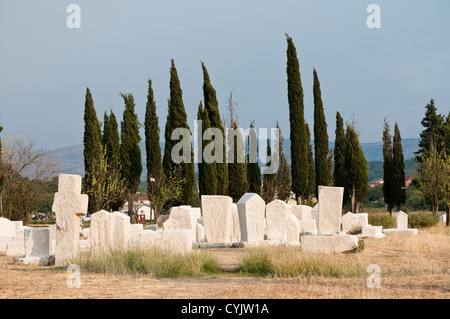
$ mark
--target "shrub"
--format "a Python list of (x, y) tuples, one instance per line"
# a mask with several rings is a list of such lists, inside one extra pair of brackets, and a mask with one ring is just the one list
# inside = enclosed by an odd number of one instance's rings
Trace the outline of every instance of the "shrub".
[(382, 226), (384, 228), (394, 228), (396, 225), (395, 218), (391, 216), (388, 214), (369, 214), (368, 218), (369, 220), (368, 221), (370, 225), (378, 226)]
[(418, 228), (431, 227), (437, 224), (438, 220), (438, 216), (434, 215), (430, 212), (417, 212), (413, 213), (408, 214), (408, 227), (411, 228)]
[(362, 233), (362, 226), (353, 226), (348, 232), (349, 235), (357, 235), (361, 233)]

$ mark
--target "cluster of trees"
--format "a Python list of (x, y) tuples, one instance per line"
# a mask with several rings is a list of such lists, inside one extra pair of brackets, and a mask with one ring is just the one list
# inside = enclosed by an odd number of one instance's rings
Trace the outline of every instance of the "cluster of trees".
[[(56, 191), (51, 185), (52, 178), (56, 174), (57, 166), (47, 155), (45, 151), (37, 147), (35, 139), (20, 136), (16, 138), (7, 137), (0, 141), (0, 208), (1, 216), (13, 220), (22, 220), (26, 225), (30, 219), (32, 213), (39, 207), (43, 205), (48, 205), (48, 199), (47, 194), (49, 189)], [(0, 125), (0, 132), (4, 129)]]
[(436, 214), (441, 199), (446, 203), (447, 227), (449, 223), (450, 191), (450, 111), (447, 117), (438, 113), (433, 98), (426, 106), (425, 116), (421, 123), (424, 128), (420, 135), (419, 149), (416, 153), (416, 159), (418, 176), (414, 181), (424, 195), (426, 202), (431, 205), (433, 214)]

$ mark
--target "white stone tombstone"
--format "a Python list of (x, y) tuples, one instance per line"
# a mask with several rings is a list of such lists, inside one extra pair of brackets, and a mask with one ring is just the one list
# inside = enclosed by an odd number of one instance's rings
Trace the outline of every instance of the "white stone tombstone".
[(113, 219), (112, 214), (104, 210), (102, 210), (91, 215), (90, 222), (90, 246), (92, 251), (96, 252), (108, 249), (108, 248), (112, 247), (114, 241), (113, 230)]
[(340, 228), (342, 207), (344, 187), (337, 187), (319, 186), (318, 189), (319, 196), (318, 197), (318, 235), (336, 235), (340, 233)]
[(444, 214), (440, 215), (439, 220), (441, 223), (446, 223), (447, 217), (445, 212)]
[(241, 240), (245, 242), (258, 242), (264, 240), (264, 233), (265, 211), (265, 202), (258, 194), (254, 193), (245, 193), (240, 199), (237, 203), (237, 206), (239, 214), (240, 227), (241, 235)]
[(164, 229), (190, 229), (192, 233), (192, 237), (195, 241), (196, 237), (197, 226), (197, 221), (201, 216), (201, 212), (200, 208), (194, 208), (190, 206), (180, 206), (176, 207), (172, 207), (170, 213), (170, 217), (163, 225)]
[(232, 211), (232, 198), (228, 196), (214, 195), (201, 195), (203, 222), (205, 232), (205, 236), (208, 243), (225, 243), (230, 241), (231, 235)]
[(341, 219), (342, 227), (342, 231), (346, 233), (350, 231), (353, 228), (357, 226), (358, 226), (358, 219), (359, 221), (357, 214), (354, 214), (350, 212), (348, 212), (348, 213), (342, 216)]
[(358, 226), (363, 227), (364, 227), (369, 225), (368, 220), (368, 213), (357, 213), (359, 214), (354, 214), (357, 216), (358, 220)]
[(301, 243), (299, 242), (300, 236), (299, 238), (300, 230), (300, 223), (295, 215), (291, 214), (290, 214), (289, 218), (286, 222), (286, 229), (287, 243), (290, 245), (298, 245)]
[(313, 219), (311, 213), (313, 208), (307, 205), (292, 205), (292, 213), (296, 216), (299, 221), (309, 220)]
[(52, 256), (50, 254), (50, 228), (30, 228), (24, 230), (24, 239), (25, 257), (19, 259), (18, 261), (25, 264), (42, 265), (49, 265)]
[(197, 233), (196, 241), (198, 242), (202, 242), (206, 241), (205, 233), (203, 224), (197, 223), (196, 227), (197, 229), (196, 235)]
[(0, 237), (15, 237), (16, 235), (16, 227), (15, 223), (5, 218), (0, 218)]
[(79, 248), (80, 216), (85, 215), (87, 211), (88, 203), (88, 195), (81, 194), (81, 176), (68, 174), (60, 174), (58, 182), (58, 191), (55, 195), (52, 210), (56, 216), (56, 226), (57, 232), (56, 239), (55, 266), (64, 266), (79, 253)]
[(399, 211), (396, 215), (396, 219), (397, 229), (408, 229), (408, 215), (405, 213), (401, 211)]
[(385, 237), (385, 234), (383, 234), (382, 226), (373, 226), (369, 225), (362, 228), (362, 232), (357, 236), (364, 238), (381, 238)]
[(238, 208), (236, 203), (232, 203), (231, 223), (230, 226), (231, 227), (230, 232), (230, 238), (228, 242), (234, 243), (235, 242), (239, 242), (241, 241), (241, 237), (240, 224)]
[(130, 227), (131, 225), (129, 216), (125, 214), (116, 211), (111, 214), (113, 221), (113, 248), (126, 249), (130, 241)]
[(316, 222), (313, 218), (312, 220), (305, 220), (299, 221), (300, 233), (301, 234), (308, 234), (317, 235), (317, 231)]
[(291, 207), (286, 203), (280, 200), (275, 200), (266, 205), (266, 218), (267, 236), (267, 240), (270, 240), (282, 242), (287, 242), (288, 238), (287, 237), (286, 221), (290, 219), (291, 215)]
[(134, 246), (138, 244), (139, 236), (143, 231), (143, 224), (139, 224), (131, 224), (130, 227), (130, 246)]
[(316, 224), (316, 228), (317, 227), (319, 219), (318, 213), (319, 205), (318, 203), (312, 208), (311, 213), (311, 219), (315, 220)]

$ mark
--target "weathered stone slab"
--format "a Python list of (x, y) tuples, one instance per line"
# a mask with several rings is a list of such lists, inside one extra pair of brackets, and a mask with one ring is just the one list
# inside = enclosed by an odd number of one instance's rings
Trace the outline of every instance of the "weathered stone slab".
[(131, 224), (130, 227), (130, 246), (136, 246), (138, 243), (140, 234), (143, 232), (143, 224)]
[(385, 234), (383, 234), (382, 226), (373, 226), (369, 225), (364, 227), (363, 226), (361, 234), (358, 234), (358, 237), (361, 238), (381, 238), (385, 237)]
[(346, 233), (350, 231), (353, 228), (357, 227), (359, 218), (358, 218), (357, 214), (354, 214), (350, 212), (349, 212), (341, 217), (342, 231)]
[(113, 223), (113, 247), (120, 249), (126, 249), (130, 242), (130, 227), (131, 225), (129, 216), (125, 214), (116, 211), (112, 213)]
[(232, 198), (228, 196), (212, 195), (201, 195), (204, 230), (207, 242), (230, 242), (231, 238), (232, 214)]
[(53, 257), (50, 253), (50, 228), (34, 228), (32, 229), (26, 229), (24, 232), (24, 239), (25, 257), (17, 259), (18, 261), (24, 264), (43, 265), (48, 265), (53, 261)]
[(8, 243), (14, 240), (12, 236), (1, 236), (0, 239), (0, 255), (5, 255), (7, 250), (7, 243)]
[(358, 218), (358, 226), (363, 227), (367, 226), (369, 225), (368, 220), (368, 213), (357, 213), (359, 214), (355, 214)]
[(6, 246), (6, 256), (17, 257), (21, 257), (25, 255), (25, 246), (23, 238), (22, 240), (16, 241), (12, 241), (7, 243)]
[(257, 194), (253, 193), (245, 193), (240, 199), (237, 203), (237, 206), (239, 214), (240, 229), (241, 235), (241, 241), (250, 242), (264, 241), (265, 208), (265, 203), (263, 199)]
[(340, 233), (340, 228), (343, 197), (344, 187), (337, 187), (319, 186), (318, 189), (319, 196), (318, 197), (318, 235), (335, 235)]
[(178, 252), (184, 253), (192, 250), (192, 232), (187, 229), (169, 229), (171, 230), (157, 231), (150, 231), (144, 230), (139, 237), (139, 247), (144, 249), (153, 248)]
[(201, 216), (201, 212), (200, 208), (196, 208), (189, 206), (179, 206), (175, 207), (172, 207), (170, 213), (170, 218), (163, 223), (163, 230), (174, 229), (190, 229), (192, 233), (191, 237), (195, 240), (197, 236), (196, 231), (197, 233), (197, 221)]
[(108, 211), (102, 210), (91, 215), (90, 222), (90, 247), (93, 252), (97, 252), (102, 250), (106, 250), (112, 247), (114, 242), (113, 227), (114, 221), (112, 215)]
[(312, 219), (312, 210), (313, 208), (307, 205), (292, 205), (292, 213), (296, 216), (299, 221), (310, 220)]
[(88, 196), (81, 193), (81, 176), (68, 174), (60, 174), (58, 182), (58, 191), (55, 195), (52, 210), (56, 216), (56, 234), (55, 265), (60, 266), (66, 265), (68, 261), (72, 259), (79, 253), (79, 248), (80, 216), (85, 215), (87, 211), (88, 203)]
[(12, 237), (16, 236), (16, 226), (13, 222), (6, 218), (0, 218), (0, 237)]
[(444, 214), (440, 215), (439, 218), (439, 222), (444, 223), (446, 223), (447, 217), (445, 212)]
[(318, 227), (319, 218), (319, 214), (318, 211), (319, 207), (318, 203), (312, 208), (311, 213), (311, 219), (315, 220), (316, 224), (316, 227)]
[(205, 242), (206, 240), (204, 228), (203, 224), (197, 223), (196, 227), (197, 227), (196, 237), (196, 241), (199, 242)]
[(300, 223), (297, 218), (297, 217), (292, 214), (290, 214), (289, 218), (286, 222), (286, 229), (287, 243), (290, 245), (299, 245), (300, 243), (299, 239), (301, 238), (299, 237), (300, 231)]
[(300, 234), (308, 234), (317, 235), (317, 231), (316, 222), (313, 218), (312, 220), (305, 220), (299, 221), (299, 230)]
[(240, 224), (238, 208), (236, 203), (232, 203), (231, 217), (231, 221), (230, 228), (231, 226), (230, 233), (230, 238), (228, 242), (234, 243), (235, 242), (240, 242), (241, 240), (241, 235)]
[(397, 229), (408, 229), (408, 215), (402, 211), (399, 211), (396, 215), (396, 221)]
[(356, 235), (346, 235), (324, 236), (305, 235), (301, 237), (301, 247), (302, 251), (314, 253), (340, 253), (352, 250), (356, 248), (358, 244), (358, 239)]
[(283, 242), (287, 242), (288, 239), (287, 234), (286, 221), (290, 219), (292, 214), (290, 205), (280, 200), (275, 200), (266, 205), (266, 218), (267, 236), (267, 240), (271, 240)]

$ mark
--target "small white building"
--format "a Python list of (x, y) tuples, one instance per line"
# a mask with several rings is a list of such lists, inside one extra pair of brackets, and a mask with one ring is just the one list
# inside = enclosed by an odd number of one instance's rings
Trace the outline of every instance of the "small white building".
[(154, 218), (154, 213), (150, 206), (146, 204), (145, 204), (139, 208), (137, 213), (138, 217), (138, 221), (140, 215), (145, 215), (145, 220), (150, 220)]

